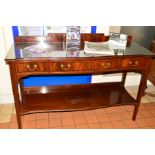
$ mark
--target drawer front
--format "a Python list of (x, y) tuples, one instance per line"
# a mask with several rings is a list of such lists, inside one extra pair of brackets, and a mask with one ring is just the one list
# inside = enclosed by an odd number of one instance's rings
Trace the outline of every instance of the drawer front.
[(63, 62), (65, 61), (60, 61), (58, 62), (51, 62), (50, 65), (50, 70), (53, 71), (60, 72), (75, 71), (84, 71), (89, 70), (89, 61), (84, 61), (80, 62), (76, 61), (75, 62), (69, 61)]
[(132, 68), (130, 67), (135, 68), (144, 67), (145, 65), (145, 59), (143, 58), (125, 58), (127, 59), (123, 59), (122, 66), (124, 68)]
[(113, 69), (117, 68), (118, 64), (119, 64), (119, 60), (94, 60), (96, 61), (92, 61), (91, 64), (91, 68), (94, 70), (102, 70)]
[(17, 63), (16, 64), (16, 70), (18, 73), (27, 72), (46, 72), (46, 62), (20, 62), (22, 63), (19, 62)]

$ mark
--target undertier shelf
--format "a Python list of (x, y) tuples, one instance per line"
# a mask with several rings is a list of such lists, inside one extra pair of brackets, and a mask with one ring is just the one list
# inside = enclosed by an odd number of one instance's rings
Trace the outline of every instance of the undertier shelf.
[(123, 105), (134, 105), (136, 104), (136, 100), (130, 96), (130, 95), (126, 90), (119, 82), (114, 82), (116, 83), (97, 84), (77, 85), (73, 86), (69, 86), (47, 87), (38, 87), (30, 89), (30, 88), (24, 90), (23, 95), (22, 93), (23, 101), (21, 105), (22, 113), (25, 114), (34, 112), (51, 111), (67, 111), (84, 110), (88, 110), (107, 107)]

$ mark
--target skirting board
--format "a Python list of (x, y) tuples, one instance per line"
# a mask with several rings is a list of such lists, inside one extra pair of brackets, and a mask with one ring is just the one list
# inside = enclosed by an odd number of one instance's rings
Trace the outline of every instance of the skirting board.
[[(113, 80), (118, 81), (122, 80), (121, 79), (121, 74), (117, 73), (119, 74), (112, 74), (108, 75), (110, 74), (104, 75), (93, 75), (92, 78), (92, 83), (106, 82), (115, 81)], [(130, 73), (129, 72), (126, 80), (125, 86), (134, 86), (139, 85), (141, 75), (140, 77), (140, 74)], [(13, 95), (11, 94), (0, 94), (0, 104), (5, 104), (14, 103)], [(153, 84), (149, 81), (147, 81), (147, 85), (151, 85)]]

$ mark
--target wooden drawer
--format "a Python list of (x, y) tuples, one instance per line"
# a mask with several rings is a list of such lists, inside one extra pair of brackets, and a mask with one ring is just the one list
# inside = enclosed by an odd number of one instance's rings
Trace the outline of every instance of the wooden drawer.
[(89, 70), (89, 61), (81, 61), (83, 62), (78, 61), (72, 62), (74, 61), (65, 61), (67, 62), (61, 61), (57, 61), (59, 62), (51, 62), (50, 65), (50, 71), (62, 72), (67, 71), (65, 72), (70, 71), (84, 71)]
[(136, 67), (137, 68), (146, 66), (145, 65), (145, 59), (143, 58), (125, 58), (124, 60), (123, 58), (122, 67), (125, 68), (131, 68), (131, 67), (135, 68)]
[(118, 64), (119, 64), (119, 60), (94, 60), (96, 61), (92, 61), (91, 64), (91, 68), (95, 70), (101, 70), (106, 69), (104, 70), (108, 69), (112, 69), (117, 68)]
[(46, 62), (17, 62), (16, 65), (16, 70), (18, 73), (27, 72), (46, 72)]

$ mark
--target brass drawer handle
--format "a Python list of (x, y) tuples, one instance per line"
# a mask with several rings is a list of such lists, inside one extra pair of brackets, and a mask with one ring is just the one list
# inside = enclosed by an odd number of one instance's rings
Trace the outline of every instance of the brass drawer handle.
[(105, 68), (110, 68), (111, 65), (108, 61), (108, 63), (102, 63), (101, 66)]
[(132, 67), (133, 65), (133, 67), (138, 65), (138, 61), (135, 61), (134, 63), (131, 61), (129, 61), (129, 63)]
[(35, 64), (33, 65), (26, 65), (26, 68), (31, 71), (35, 71), (37, 69), (37, 65)]
[(62, 64), (60, 65), (61, 69), (65, 70), (69, 70), (71, 66), (71, 64), (67, 64), (66, 68), (64, 64)]
[(72, 66), (69, 64), (67, 64), (67, 67), (70, 68)]

